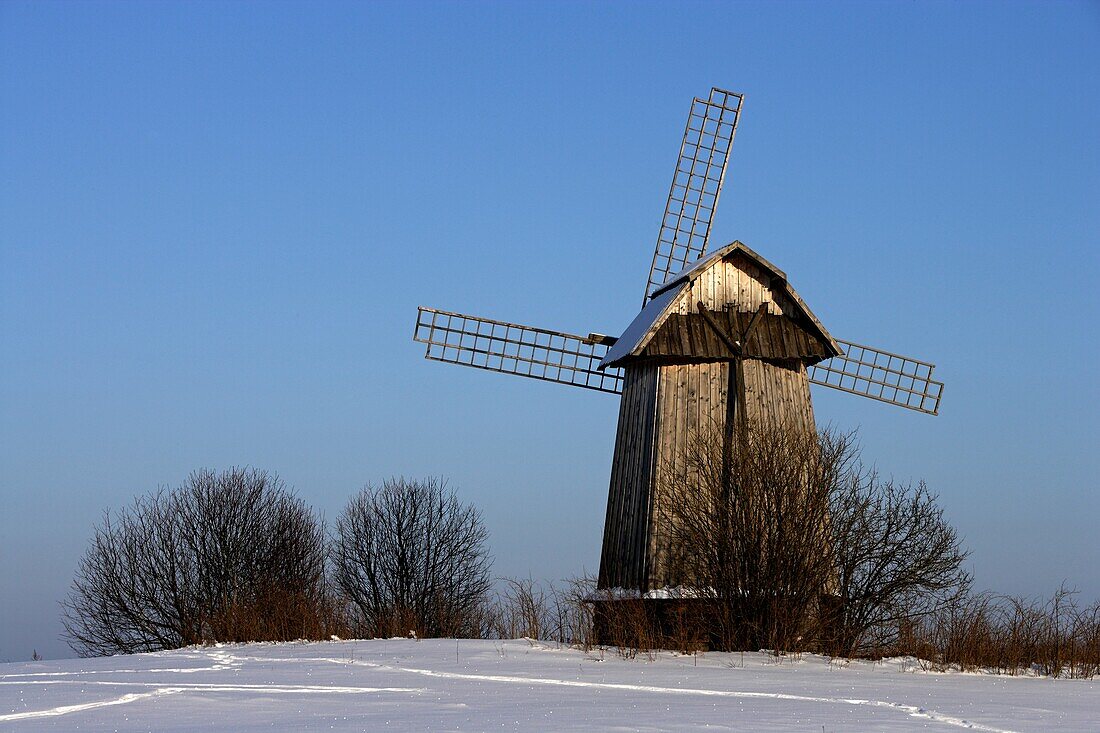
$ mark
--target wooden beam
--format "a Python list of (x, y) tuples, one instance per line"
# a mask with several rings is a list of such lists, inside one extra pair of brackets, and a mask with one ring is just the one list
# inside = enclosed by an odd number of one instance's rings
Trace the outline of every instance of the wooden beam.
[[(706, 322), (711, 327), (734, 356), (740, 356), (742, 352), (741, 344), (732, 340), (728, 335), (715, 320), (703, 302), (698, 302), (697, 306), (698, 310)], [(750, 322), (750, 329), (752, 324)]]
[(766, 312), (768, 307), (767, 303), (762, 303), (752, 317), (741, 338), (741, 342), (747, 344), (749, 338), (754, 327), (758, 322), (761, 315)]
[(613, 346), (619, 338), (597, 333), (590, 333), (584, 341), (587, 343), (602, 345)]

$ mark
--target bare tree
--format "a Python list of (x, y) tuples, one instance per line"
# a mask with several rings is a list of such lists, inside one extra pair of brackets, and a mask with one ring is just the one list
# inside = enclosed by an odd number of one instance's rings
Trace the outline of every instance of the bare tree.
[(822, 438), (779, 425), (757, 424), (738, 430), (736, 437), (703, 431), (690, 440), (685, 454), (662, 468), (660, 484), (660, 508), (668, 517), (670, 562), (690, 597), (713, 600), (711, 623), (716, 625), (717, 644), (727, 648), (793, 648), (810, 633), (817, 606), (832, 577), (828, 496), (837, 476), (844, 468), (846, 438)]
[(258, 470), (234, 468), (221, 473), (205, 470), (194, 472), (183, 486), (136, 499), (131, 507), (104, 517), (80, 563), (68, 598), (63, 604), (63, 620), (71, 647), (82, 655), (151, 651), (210, 641), (282, 640), (323, 635), (332, 616), (325, 595), (325, 552), (323, 527), (311, 510), (276, 477)]
[(333, 552), (334, 580), (350, 606), (359, 632), (375, 636), (404, 635), (412, 631), (421, 636), (478, 636), (482, 630), (484, 610), (490, 586), (490, 560), (486, 546), (487, 534), (478, 511), (473, 506), (462, 504), (442, 479), (408, 480), (401, 478), (385, 481), (380, 488), (367, 487), (351, 500), (337, 521)]
[(906, 620), (932, 610), (966, 587), (969, 576), (960, 568), (966, 556), (957, 535), (923, 483), (914, 489), (883, 480), (861, 465), (853, 435), (824, 430), (816, 435), (780, 424), (744, 424), (734, 436), (702, 432), (693, 439), (684, 455), (662, 469), (660, 508), (668, 516), (670, 562), (693, 597), (712, 600), (708, 622), (718, 627), (712, 634), (725, 648), (823, 649), (844, 655), (883, 641)]
[(923, 616), (935, 613), (969, 588), (970, 575), (961, 567), (967, 556), (956, 530), (948, 523), (934, 497), (922, 481), (915, 488), (879, 478), (873, 471), (849, 470), (831, 492), (830, 516), (836, 572), (835, 601), (826, 617), (825, 635), (829, 652), (844, 656), (896, 643), (900, 631)]

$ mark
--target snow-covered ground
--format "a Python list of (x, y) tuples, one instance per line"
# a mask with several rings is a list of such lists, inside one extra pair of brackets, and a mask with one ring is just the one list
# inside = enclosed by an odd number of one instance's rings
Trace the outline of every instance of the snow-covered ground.
[(836, 732), (860, 730), (891, 731), (974, 729), (988, 731), (1100, 731), (1100, 682), (921, 672), (905, 661), (836, 665), (816, 656), (776, 661), (764, 654), (660, 655), (623, 660), (610, 651), (589, 653), (521, 641), (377, 640), (322, 643), (232, 645), (143, 655), (0, 665), (0, 730), (225, 731), (526, 730), (707, 730)]

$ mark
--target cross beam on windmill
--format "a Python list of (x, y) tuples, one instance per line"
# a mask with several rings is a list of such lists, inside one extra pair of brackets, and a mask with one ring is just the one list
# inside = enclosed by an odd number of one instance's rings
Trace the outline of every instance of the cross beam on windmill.
[(783, 271), (737, 240), (707, 255), (708, 240), (743, 102), (743, 95), (714, 88), (708, 98), (692, 101), (646, 285), (642, 309), (618, 338), (594, 333), (583, 336), (423, 307), (419, 307), (414, 339), (427, 345), (426, 358), (621, 395), (598, 587), (631, 589), (644, 593), (678, 585), (662, 558), (668, 554), (655, 501), (658, 468), (685, 450), (692, 433), (746, 419), (782, 419), (796, 427), (815, 431), (810, 383), (928, 414), (937, 415), (943, 384), (933, 379), (934, 364), (832, 337), (796, 292)]

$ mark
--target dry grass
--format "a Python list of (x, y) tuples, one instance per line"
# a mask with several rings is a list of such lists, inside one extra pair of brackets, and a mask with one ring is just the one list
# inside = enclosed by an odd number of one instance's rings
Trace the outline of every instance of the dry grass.
[[(895, 628), (876, 630), (878, 637), (890, 642), (863, 649), (859, 657), (913, 656), (926, 671), (984, 671), (1009, 675), (1034, 674), (1056, 677), (1090, 679), (1100, 674), (1100, 602), (1082, 606), (1075, 593), (1063, 588), (1047, 598), (1033, 599), (993, 595), (989, 593), (962, 595), (933, 613), (902, 620)], [(672, 650), (687, 654), (711, 648), (736, 649), (738, 620), (714, 604), (625, 598), (594, 589), (593, 579), (573, 579), (561, 589), (527, 580), (510, 580), (487, 611), (493, 638), (528, 638), (571, 645), (586, 651), (611, 648), (622, 658), (652, 657), (657, 650)], [(810, 634), (775, 652), (784, 655), (811, 652), (829, 654), (830, 650), (819, 641), (821, 634)]]
[(1034, 599), (993, 595), (988, 593), (967, 596), (927, 617), (908, 621), (903, 626), (895, 648), (883, 649), (882, 653), (911, 655), (922, 660), (925, 668), (936, 670), (985, 670), (1008, 675), (1037, 674), (1058, 677), (1091, 679), (1100, 673), (1100, 601), (1086, 606), (1079, 603), (1076, 593), (1063, 587), (1049, 597)]
[(576, 578), (565, 580), (560, 588), (551, 583), (545, 585), (531, 579), (504, 578), (500, 580), (502, 587), (485, 611), (488, 636), (505, 639), (526, 638), (577, 646), (587, 651), (593, 644), (593, 606), (587, 600), (594, 588), (594, 580), (589, 578)]
[(334, 635), (342, 637), (349, 634), (346, 612), (338, 601), (323, 596), (315, 597), (291, 590), (271, 588), (248, 602), (234, 602), (206, 623), (209, 630), (207, 641), (247, 642), (262, 641), (327, 640)]

